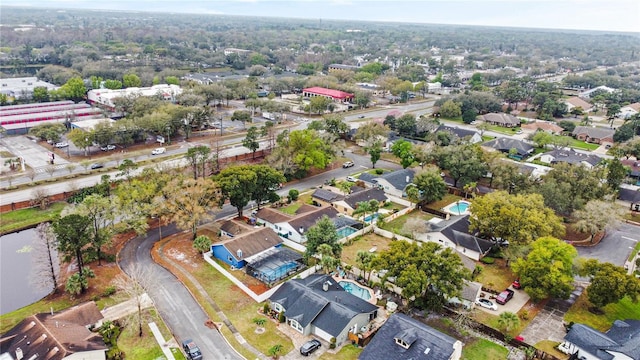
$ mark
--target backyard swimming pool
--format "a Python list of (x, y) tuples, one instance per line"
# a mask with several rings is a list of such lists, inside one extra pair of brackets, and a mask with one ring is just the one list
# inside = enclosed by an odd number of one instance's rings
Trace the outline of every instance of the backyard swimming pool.
[(377, 219), (379, 215), (377, 214), (379, 213), (374, 213), (376, 214), (366, 216), (364, 219), (365, 222), (370, 224), (371, 223)]
[(339, 285), (347, 292), (360, 298), (368, 302), (371, 298), (371, 294), (370, 290), (362, 287), (355, 283), (348, 281), (338, 281)]
[(339, 228), (341, 229), (337, 230), (338, 239), (341, 239), (346, 237), (356, 232), (358, 230), (348, 226), (347, 227)]
[(469, 209), (470, 203), (466, 201), (461, 200), (454, 203), (450, 204), (443, 208), (443, 212), (444, 211), (452, 215), (465, 215), (469, 213)]

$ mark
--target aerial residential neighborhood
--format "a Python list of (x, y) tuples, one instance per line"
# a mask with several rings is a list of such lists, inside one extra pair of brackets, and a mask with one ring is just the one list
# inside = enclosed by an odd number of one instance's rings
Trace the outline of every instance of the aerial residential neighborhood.
[[(585, 30), (524, 25), (530, 19), (547, 20), (533, 6), (519, 27), (467, 19), (475, 4), (455, 11), (462, 24), (425, 20), (381, 21), (371, 13), (395, 14), (398, 2), (340, 2), (341, 10), (324, 16), (338, 5), (318, 2), (241, 2), (183, 3), (183, 11), (170, 10), (174, 2), (159, 2), (156, 9), (142, 9), (140, 3), (88, 4), (81, 0), (58, 7), (54, 3), (27, 7), (2, 5), (0, 72), (0, 360), (72, 359), (282, 359), (373, 360), (380, 359), (513, 360), (640, 359), (640, 33), (599, 28), (603, 22), (587, 22)], [(413, 14), (426, 12), (423, 2), (410, 2)], [(447, 13), (447, 6), (430, 2), (439, 15)], [(585, 2), (583, 16), (598, 12)], [(542, 5), (560, 13), (558, 4), (546, 2)]]

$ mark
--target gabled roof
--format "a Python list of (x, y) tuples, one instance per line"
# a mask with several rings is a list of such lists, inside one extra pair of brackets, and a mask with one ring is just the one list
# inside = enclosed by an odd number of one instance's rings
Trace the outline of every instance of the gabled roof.
[(90, 301), (54, 314), (44, 313), (30, 316), (26, 318), (4, 335), (0, 340), (0, 353), (15, 354), (18, 347), (22, 350), (24, 360), (37, 357), (49, 360), (60, 360), (72, 354), (88, 351), (108, 350), (100, 334), (89, 331), (87, 326), (94, 324), (103, 318), (95, 302)]
[(237, 257), (240, 250), (242, 255), (242, 256), (236, 260), (241, 260), (253, 256), (282, 243), (282, 239), (269, 227), (264, 227), (259, 230), (249, 233), (244, 234), (235, 238), (213, 244), (213, 247), (221, 246), (226, 248), (232, 256)]
[[(377, 360), (382, 358), (391, 360), (425, 359), (444, 360), (449, 359), (454, 352), (454, 344), (456, 344), (457, 340), (439, 331), (404, 314), (394, 313), (389, 318), (376, 334), (357, 359), (362, 360)], [(405, 341), (406, 338), (411, 344), (407, 349), (396, 343), (396, 338)]]
[(327, 190), (323, 189), (316, 189), (312, 195), (313, 198), (316, 198), (320, 200), (328, 202), (332, 202), (341, 199), (343, 196), (332, 191)]
[(332, 219), (338, 216), (338, 212), (334, 207), (325, 206), (315, 211), (307, 213), (303, 215), (297, 217), (289, 222), (290, 226), (292, 226), (297, 232), (301, 228), (306, 231), (325, 215)]
[(461, 139), (467, 137), (472, 137), (477, 134), (478, 134), (478, 132), (471, 130), (445, 125), (440, 125), (435, 131), (436, 133), (442, 131), (444, 131), (454, 135)]
[(268, 208), (263, 208), (256, 212), (256, 217), (263, 220), (273, 224), (287, 222), (293, 218), (288, 215), (274, 209)]
[(224, 221), (222, 225), (220, 226), (220, 230), (233, 235), (238, 235), (243, 232), (244, 228), (234, 221), (232, 220), (226, 220), (228, 221)]
[(605, 128), (600, 127), (582, 126), (577, 126), (571, 134), (575, 136), (580, 135), (585, 135), (591, 138), (597, 139), (612, 138), (616, 130)]
[(504, 152), (508, 153), (511, 149), (515, 149), (518, 155), (523, 156), (528, 155), (535, 147), (521, 140), (504, 137), (499, 137), (482, 144), (483, 146), (488, 147)]
[(333, 98), (339, 99), (343, 99), (353, 97), (354, 95), (350, 93), (345, 92), (338, 90), (330, 89), (319, 87), (310, 87), (312, 88), (307, 88), (303, 89), (303, 91), (320, 95), (329, 96)]
[[(461, 298), (469, 301), (474, 302), (480, 291), (482, 287), (481, 283), (465, 280), (464, 279), (461, 294)], [(463, 258), (465, 257), (460, 257)]]
[(383, 190), (376, 188), (370, 188), (365, 190), (354, 193), (347, 196), (344, 200), (352, 209), (356, 209), (358, 203), (364, 201), (376, 200), (381, 203), (386, 202), (388, 199)]
[(612, 359), (615, 357), (604, 350), (622, 353), (633, 359), (640, 359), (640, 320), (633, 320), (629, 319), (624, 321), (616, 320), (612, 326), (606, 333), (602, 333), (586, 325), (580, 324), (574, 324), (564, 338), (567, 341), (579, 347), (600, 359)]
[(575, 107), (580, 107), (584, 110), (592, 109), (592, 105), (578, 97), (571, 97), (565, 100), (565, 102), (574, 106)]
[(640, 191), (636, 190), (629, 189), (621, 187), (619, 190), (619, 199), (625, 201), (632, 203), (636, 203), (640, 202)]
[(640, 102), (636, 102), (622, 107), (623, 108), (629, 108), (637, 112), (640, 112)]
[(522, 130), (523, 129), (534, 130), (541, 130), (552, 133), (561, 133), (564, 129), (561, 127), (555, 124), (550, 122), (537, 120), (537, 121), (521, 125)]
[[(286, 282), (268, 299), (285, 307), (285, 316), (298, 322), (304, 327), (311, 323), (318, 328), (334, 336), (338, 336), (355, 316), (364, 313), (373, 313), (378, 307), (347, 292), (331, 277), (327, 275), (314, 274), (304, 279), (293, 279)], [(327, 284), (327, 292), (322, 288), (325, 283)]]
[[(399, 190), (403, 190), (406, 186), (412, 183), (415, 173), (412, 169), (402, 169), (398, 170), (382, 174), (382, 175), (375, 177), (375, 179), (383, 179), (390, 183), (395, 188)], [(363, 174), (362, 173), (361, 178)]]
[(490, 250), (493, 245), (493, 243), (487, 240), (472, 235), (469, 231), (469, 215), (463, 216), (453, 216), (448, 220), (444, 220), (437, 222), (430, 222), (432, 231), (439, 232), (459, 246), (483, 254)]
[(567, 150), (563, 149), (557, 149), (542, 154), (553, 158), (552, 163), (563, 162), (573, 164), (581, 164), (585, 162), (593, 166), (597, 165), (602, 160), (599, 156), (591, 154), (586, 154), (577, 152), (572, 149)]
[(516, 125), (520, 124), (520, 120), (514, 116), (510, 114), (500, 113), (487, 113), (489, 114), (481, 115), (484, 121), (495, 123)]

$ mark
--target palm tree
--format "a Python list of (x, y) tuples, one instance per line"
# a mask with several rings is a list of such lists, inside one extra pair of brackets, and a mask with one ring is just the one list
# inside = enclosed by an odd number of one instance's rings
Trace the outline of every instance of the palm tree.
[(505, 332), (507, 332), (514, 328), (519, 326), (520, 325), (520, 321), (518, 317), (515, 313), (506, 311), (508, 312), (504, 312), (499, 316), (498, 323), (499, 325), (504, 328)]
[(277, 344), (268, 349), (268, 354), (270, 357), (271, 355), (273, 359), (278, 359), (279, 357), (280, 352), (282, 351), (283, 347), (281, 344)]

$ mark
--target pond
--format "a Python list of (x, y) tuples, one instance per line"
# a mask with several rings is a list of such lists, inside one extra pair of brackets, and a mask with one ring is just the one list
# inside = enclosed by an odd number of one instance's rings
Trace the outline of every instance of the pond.
[(28, 229), (22, 231), (9, 234), (0, 237), (0, 316), (35, 302), (47, 295), (51, 291), (47, 290), (43, 291), (37, 289), (29, 283), (32, 260), (32, 254), (30, 250), (35, 237), (35, 229)]

